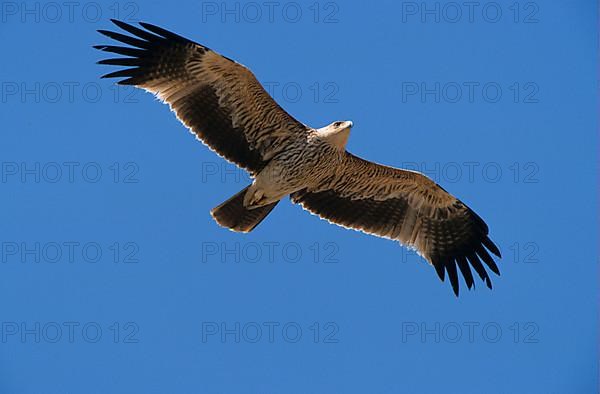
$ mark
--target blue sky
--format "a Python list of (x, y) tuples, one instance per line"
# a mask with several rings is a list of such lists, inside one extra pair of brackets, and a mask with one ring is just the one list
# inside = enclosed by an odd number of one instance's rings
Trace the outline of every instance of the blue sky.
[[(2, 2), (0, 30), (5, 58), (0, 64), (1, 163), (0, 391), (8, 393), (120, 392), (241, 393), (423, 392), (500, 393), (598, 392), (597, 150), (597, 8), (593, 1), (550, 1), (539, 2), (391, 2), (192, 2), (78, 2), (74, 3)], [(97, 78), (110, 70), (94, 63), (106, 56), (91, 47), (109, 41), (95, 31), (113, 27), (108, 18), (155, 23), (204, 44), (250, 67), (286, 110), (316, 128), (338, 119), (355, 122), (347, 149), (358, 155), (385, 164), (423, 171), (482, 215), (503, 255), (492, 292), (479, 283), (474, 291), (462, 291), (458, 300), (422, 259), (395, 243), (329, 225), (285, 201), (252, 234), (234, 234), (215, 225), (208, 211), (248, 184), (248, 178), (196, 141), (165, 107), (148, 94)]]

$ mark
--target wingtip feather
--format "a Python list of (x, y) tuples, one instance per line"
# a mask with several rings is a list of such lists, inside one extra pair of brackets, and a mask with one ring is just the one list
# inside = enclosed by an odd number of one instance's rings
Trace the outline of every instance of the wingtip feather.
[(502, 257), (499, 249), (491, 239), (487, 236), (486, 236), (482, 241), (486, 248), (492, 252), (495, 255), (500, 258)]
[(453, 260), (449, 260), (451, 261), (447, 261), (445, 265), (449, 280), (451, 284), (451, 286), (456, 297), (460, 296), (459, 295), (459, 286), (458, 277), (457, 273), (456, 266)]

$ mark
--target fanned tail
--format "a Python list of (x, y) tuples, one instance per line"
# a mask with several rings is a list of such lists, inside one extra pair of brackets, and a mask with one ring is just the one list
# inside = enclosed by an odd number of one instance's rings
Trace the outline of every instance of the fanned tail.
[(218, 206), (211, 210), (211, 214), (217, 223), (222, 226), (237, 232), (250, 232), (269, 214), (279, 201), (260, 207), (252, 209), (248, 209), (244, 206), (243, 202), (245, 194), (249, 187), (248, 186)]

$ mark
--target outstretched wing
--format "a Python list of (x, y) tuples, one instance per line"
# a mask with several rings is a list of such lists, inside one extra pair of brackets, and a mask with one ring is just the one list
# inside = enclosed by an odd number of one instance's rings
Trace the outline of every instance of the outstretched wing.
[(100, 45), (94, 48), (126, 56), (103, 60), (97, 63), (129, 67), (124, 69), (104, 75), (103, 78), (127, 77), (117, 83), (124, 85), (134, 85), (153, 93), (169, 104), (179, 119), (201, 140), (217, 153), (253, 174), (259, 172), (270, 158), (286, 146), (290, 139), (303, 137), (309, 129), (284, 111), (269, 95), (246, 67), (213, 51), (206, 47), (151, 24), (140, 23), (144, 30), (117, 20), (111, 20), (119, 27), (133, 36), (104, 30), (98, 32), (130, 46), (118, 46)]
[(470, 289), (474, 284), (471, 266), (491, 290), (492, 285), (482, 261), (494, 272), (499, 275), (499, 270), (488, 250), (500, 258), (500, 252), (488, 236), (488, 227), (477, 214), (430, 179), (417, 172), (402, 170), (373, 163), (346, 152), (342, 171), (338, 171), (319, 187), (314, 189), (305, 189), (292, 194), (291, 199), (313, 213), (333, 223), (367, 233), (396, 240), (409, 247), (415, 248), (417, 252), (431, 263), (442, 281), (447, 273), (455, 294), (459, 293), (457, 266), (463, 274), (466, 285)]

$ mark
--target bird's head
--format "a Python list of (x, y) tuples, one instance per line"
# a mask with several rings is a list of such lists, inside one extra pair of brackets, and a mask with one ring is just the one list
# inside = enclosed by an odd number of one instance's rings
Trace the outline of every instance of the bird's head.
[(324, 127), (317, 130), (320, 137), (326, 140), (335, 146), (341, 149), (345, 149), (346, 143), (347, 143), (351, 128), (353, 127), (353, 121), (336, 121)]

